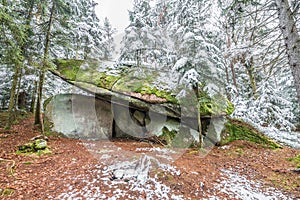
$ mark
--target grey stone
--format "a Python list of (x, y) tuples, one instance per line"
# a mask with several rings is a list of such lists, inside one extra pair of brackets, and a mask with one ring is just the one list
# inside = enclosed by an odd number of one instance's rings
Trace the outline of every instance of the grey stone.
[(128, 135), (133, 137), (142, 138), (144, 137), (145, 133), (145, 129), (134, 122), (134, 121), (131, 117), (130, 109), (131, 108), (118, 105), (113, 105), (113, 114), (115, 122), (115, 125), (119, 128), (115, 129), (116, 133), (116, 135)]
[(144, 113), (140, 111), (136, 110), (133, 115), (134, 119), (137, 120), (138, 124), (143, 125), (145, 125), (145, 117), (146, 117), (145, 113)]
[(47, 147), (47, 141), (42, 139), (38, 139), (34, 141), (35, 147), (35, 149), (40, 150), (46, 149)]
[(124, 175), (124, 173), (125, 171), (121, 169), (117, 169), (119, 170), (115, 170), (113, 173), (113, 178), (116, 179), (122, 179)]
[[(52, 130), (59, 132), (70, 138), (91, 139), (108, 139), (114, 136), (118, 137), (131, 136), (137, 138), (146, 138), (154, 135), (158, 136), (162, 135), (164, 127), (170, 131), (174, 131), (177, 133), (173, 142), (178, 144), (183, 143), (187, 146), (194, 142), (199, 142), (199, 133), (197, 129), (197, 120), (193, 118), (184, 118), (180, 119), (169, 117), (168, 112), (162, 109), (161, 113), (155, 112), (158, 108), (157, 105), (150, 107), (150, 110), (147, 110), (132, 108), (128, 102), (118, 99), (114, 99), (114, 104), (94, 97), (74, 94), (62, 94), (53, 97), (46, 107), (46, 116), (53, 124)], [(206, 136), (203, 140), (208, 147), (220, 141), (220, 135), (221, 131), (224, 126), (224, 118), (212, 118), (210, 122), (205, 129)]]
[(87, 138), (108, 139), (110, 136), (111, 138), (113, 117), (110, 103), (96, 99), (93, 97), (86, 96), (73, 94), (67, 94), (63, 95), (58, 95), (53, 98), (51, 103), (49, 103), (46, 109), (46, 116), (53, 124), (52, 130), (58, 132), (63, 133), (65, 136), (73, 138)]

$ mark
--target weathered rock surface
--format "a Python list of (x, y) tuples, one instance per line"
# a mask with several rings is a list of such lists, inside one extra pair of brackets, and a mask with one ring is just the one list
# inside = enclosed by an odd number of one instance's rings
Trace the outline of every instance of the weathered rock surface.
[(62, 133), (68, 137), (77, 138), (91, 138), (106, 139), (111, 136), (112, 130), (113, 115), (111, 111), (111, 104), (108, 102), (98, 100), (93, 97), (71, 94), (67, 94), (63, 95), (58, 95), (53, 97), (46, 107), (46, 114), (47, 116), (53, 124), (53, 131)]
[[(113, 63), (105, 63), (97, 61), (92, 61), (86, 62), (78, 60), (56, 60), (57, 69), (51, 71), (53, 74), (95, 96), (93, 97), (88, 97), (80, 95), (57, 95), (50, 102), (47, 107), (48, 116), (54, 125), (53, 130), (64, 134), (69, 137), (106, 139), (112, 137), (130, 136), (138, 138), (145, 138), (153, 136), (157, 136), (164, 137), (167, 144), (171, 143), (176, 144), (186, 140), (185, 143), (193, 143), (199, 141), (197, 114), (200, 110), (203, 126), (203, 132), (212, 143), (219, 142), (221, 130), (215, 127), (219, 123), (224, 123), (221, 117), (231, 112), (233, 108), (228, 100), (221, 95), (216, 95), (211, 97), (205, 92), (201, 92), (201, 101), (198, 100), (193, 90), (187, 88), (183, 85), (178, 84), (179, 74), (175, 72), (156, 70), (145, 67), (140, 67), (118, 66)], [(196, 106), (200, 102), (200, 109)]]
[[(109, 139), (113, 137), (131, 137), (145, 139), (155, 136), (160, 137), (164, 144), (179, 147), (188, 147), (199, 142), (199, 133), (196, 129), (197, 125), (190, 126), (179, 119), (170, 117), (153, 111), (145, 111), (139, 110), (126, 106), (105, 101), (89, 96), (74, 94), (64, 94), (53, 97), (46, 106), (46, 117), (53, 125), (52, 130), (61, 133), (70, 138), (89, 139)], [(208, 120), (209, 124), (203, 131), (207, 137), (204, 141), (206, 145), (213, 146), (219, 141), (221, 132), (224, 122), (223, 118), (213, 118)]]
[[(79, 60), (56, 60), (57, 69), (51, 71), (66, 81), (84, 90), (93, 94), (97, 97), (106, 101), (113, 102), (141, 110), (146, 111), (150, 109), (160, 114), (166, 115), (171, 117), (178, 118), (186, 117), (193, 118), (197, 118), (197, 105), (198, 101), (193, 90), (185, 87), (187, 86), (178, 84), (179, 76), (178, 72), (157, 70), (141, 66), (137, 67), (119, 66), (112, 63), (108, 63), (97, 61), (92, 61), (86, 62)], [(207, 93), (203, 91), (201, 95), (200, 111), (202, 116), (218, 116), (228, 114), (233, 111), (232, 105), (223, 95), (216, 95), (210, 98)]]

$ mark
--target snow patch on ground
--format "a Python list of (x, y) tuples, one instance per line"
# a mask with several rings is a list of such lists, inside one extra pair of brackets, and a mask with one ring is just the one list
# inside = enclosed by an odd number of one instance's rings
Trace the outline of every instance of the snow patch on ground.
[(228, 194), (232, 199), (236, 199), (257, 200), (263, 199), (266, 200), (287, 200), (292, 199), (292, 198), (285, 195), (280, 191), (274, 188), (268, 188), (263, 190), (262, 188), (266, 188), (261, 183), (248, 180), (246, 177), (242, 176), (237, 173), (230, 170), (224, 169), (221, 172), (221, 174), (220, 183), (216, 186), (216, 190), (217, 189), (222, 193)]
[[(102, 199), (135, 199), (138, 197), (132, 194), (142, 194), (144, 195), (142, 199), (177, 199), (175, 200), (185, 199), (180, 195), (176, 195), (174, 190), (173, 192), (171, 188), (159, 181), (157, 175), (153, 177), (150, 176), (151, 170), (158, 170), (164, 173), (168, 173), (174, 176), (178, 176), (182, 173), (177, 168), (168, 164), (161, 163), (160, 161), (153, 157), (147, 155), (143, 155), (138, 159), (133, 159), (133, 161), (118, 161), (114, 164), (106, 166), (99, 165), (91, 168), (89, 172), (84, 175), (80, 175), (69, 182), (80, 182), (84, 185), (83, 190), (77, 190), (75, 186), (70, 183), (66, 187), (66, 191), (58, 196), (58, 199), (71, 199), (83, 197), (86, 199), (95, 199), (93, 198)], [(108, 188), (111, 190), (104, 190), (101, 188)], [(160, 150), (155, 148), (153, 151)]]
[(176, 154), (176, 152), (170, 149), (165, 148), (155, 147), (151, 148), (147, 147), (145, 148), (136, 148), (136, 150), (134, 151), (139, 152), (145, 152), (143, 151), (151, 152), (155, 152), (165, 154), (171, 154), (169, 153), (174, 154)]
[[(181, 184), (179, 188), (172, 188), (165, 184), (160, 178), (167, 175), (172, 176), (174, 180), (182, 174), (181, 170), (176, 167), (168, 160), (159, 158), (158, 154), (173, 157), (170, 155), (177, 153), (169, 149), (155, 147), (151, 148), (136, 148), (134, 152), (140, 152), (131, 155), (119, 153), (123, 151), (117, 150), (115, 152), (107, 151), (104, 147), (101, 152), (107, 152), (98, 154), (100, 163), (96, 165), (89, 165), (86, 173), (64, 180), (68, 183), (64, 186), (63, 192), (54, 199), (108, 199), (112, 200), (117, 199), (169, 199), (180, 200), (186, 198), (181, 195), (180, 187), (185, 187)], [(195, 190), (193, 194), (208, 197), (203, 199), (223, 199), (219, 197), (227, 196), (231, 199), (243, 199), (250, 200), (263, 199), (286, 200), (293, 199), (280, 191), (280, 190), (266, 186), (262, 183), (250, 180), (245, 176), (243, 176), (231, 169), (222, 169), (219, 178), (215, 184), (214, 189), (207, 190), (201, 190), (205, 187), (203, 182), (200, 182), (199, 189)], [(196, 176), (200, 176), (198, 172), (190, 172)], [(224, 149), (230, 148), (230, 146), (225, 146)], [(185, 171), (184, 167), (182, 170)]]

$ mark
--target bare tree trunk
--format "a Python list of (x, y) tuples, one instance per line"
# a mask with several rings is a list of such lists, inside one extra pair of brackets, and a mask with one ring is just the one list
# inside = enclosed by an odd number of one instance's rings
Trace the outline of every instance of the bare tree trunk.
[(197, 83), (193, 88), (194, 91), (196, 95), (197, 99), (197, 119), (198, 123), (199, 139), (199, 148), (202, 148), (203, 144), (202, 126), (201, 118), (200, 107), (200, 100), (199, 87)]
[[(16, 66), (15, 71), (13, 77), (13, 81), (11, 90), (10, 94), (10, 98), (8, 111), (9, 115), (7, 120), (5, 128), (8, 129), (10, 129), (13, 119), (14, 115), (14, 108), (16, 107), (16, 103), (15, 102), (17, 101), (16, 96), (16, 91), (19, 79), (20, 79), (21, 74), (21, 70), (23, 59), (16, 64)], [(28, 37), (29, 31), (29, 27), (32, 17), (32, 12), (34, 5), (34, 1), (32, 1), (31, 4), (26, 21), (27, 29), (26, 33)], [(26, 41), (25, 39), (25, 43), (22, 45), (21, 50), (23, 56), (25, 55), (26, 47)], [(4, 1), (3, 2), (4, 5), (8, 2)]]
[(13, 77), (13, 81), (11, 90), (10, 94), (10, 98), (8, 110), (8, 116), (9, 114), (6, 124), (5, 129), (10, 129), (14, 116), (15, 99), (17, 86), (18, 84), (19, 76), (21, 68), (21, 64), (20, 63), (16, 65), (15, 71)]
[(35, 125), (40, 125), (43, 133), (43, 121), (41, 117), (41, 104), (42, 100), (43, 88), (45, 77), (46, 70), (47, 66), (48, 55), (50, 44), (51, 34), (51, 30), (54, 18), (55, 6), (55, 4), (53, 3), (50, 16), (48, 28), (45, 41), (44, 58), (43, 56), (42, 68), (40, 72), (39, 79), (39, 83), (37, 100), (35, 116)]
[(198, 122), (199, 136), (199, 148), (202, 148), (203, 144), (203, 140), (202, 127), (201, 117), (200, 108), (200, 103), (198, 103), (197, 107), (198, 111), (197, 114), (198, 112), (197, 120), (198, 118)]
[(35, 81), (34, 87), (32, 91), (33, 91), (32, 94), (31, 101), (30, 112), (32, 112), (33, 114), (35, 107), (36, 98), (37, 86), (37, 81)]
[[(236, 89), (238, 95), (238, 87), (236, 79), (236, 75), (235, 71), (234, 66), (237, 61), (238, 60), (234, 58), (230, 60), (230, 64), (229, 64), (231, 72), (232, 78), (233, 83)], [(231, 45), (231, 41), (233, 40), (234, 36), (233, 34), (231, 37), (228, 35), (227, 36), (227, 48), (230, 49)], [(229, 82), (229, 74), (227, 66), (226, 68), (226, 77), (228, 84)], [(229, 57), (229, 56), (228, 54), (225, 58)]]
[(22, 71), (21, 69), (19, 73), (18, 84), (16, 94), (15, 103), (14, 108), (15, 106), (15, 109), (21, 108), (19, 106), (19, 100), (18, 102), (19, 98), (20, 90), (21, 86), (22, 76)]
[(230, 65), (232, 76), (233, 82), (237, 92), (238, 95), (239, 91), (238, 93), (238, 87), (236, 79), (236, 75), (234, 67), (234, 61), (231, 61)]
[(290, 8), (288, 0), (274, 0), (277, 7), (278, 14), (279, 18), (279, 23), (284, 39), (286, 47), (286, 51), (288, 56), (289, 63), (295, 83), (295, 87), (297, 92), (298, 102), (300, 106), (300, 39), (298, 31), (297, 33), (296, 23), (293, 17), (293, 14)]
[(257, 86), (255, 78), (254, 68), (253, 57), (251, 57), (249, 62), (245, 62), (245, 64), (244, 64), (247, 71), (247, 73), (249, 78), (252, 91), (252, 96), (255, 98), (257, 98)]

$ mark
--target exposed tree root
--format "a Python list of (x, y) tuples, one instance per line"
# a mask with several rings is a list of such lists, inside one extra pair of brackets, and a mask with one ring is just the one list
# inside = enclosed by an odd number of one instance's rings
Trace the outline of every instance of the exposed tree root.
[(13, 175), (14, 173), (14, 171), (16, 167), (16, 162), (13, 160), (11, 160), (0, 158), (0, 162), (6, 162), (11, 163), (11, 164), (7, 166), (7, 171), (9, 175)]

